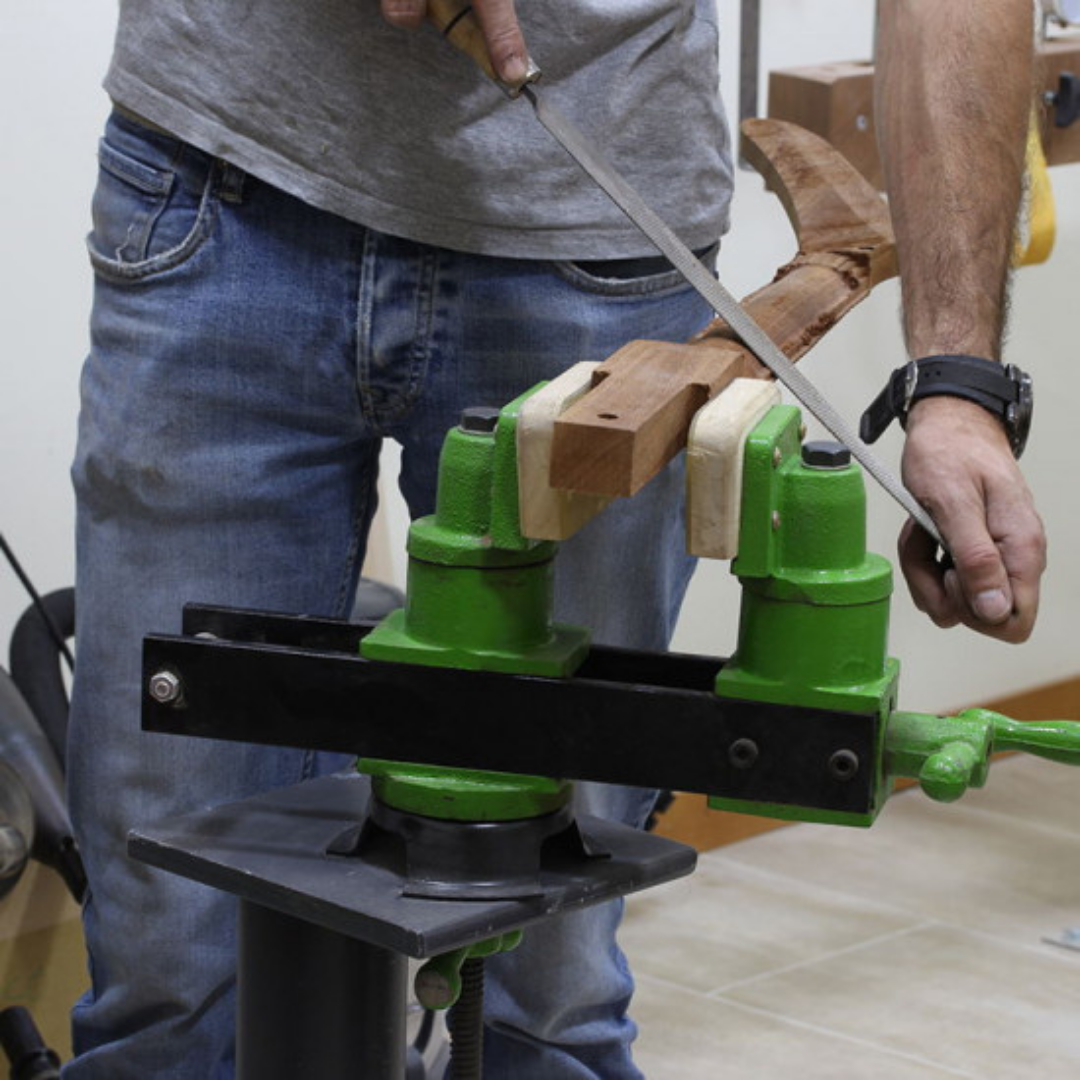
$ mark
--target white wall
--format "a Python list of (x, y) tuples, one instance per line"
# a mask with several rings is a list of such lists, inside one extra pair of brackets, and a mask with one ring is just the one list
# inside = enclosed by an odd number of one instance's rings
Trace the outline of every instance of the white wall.
[[(90, 276), (83, 251), (97, 135), (108, 106), (98, 86), (106, 65), (115, 15), (115, 0), (7, 0), (0, 24), (0, 130), (4, 159), (0, 177), (0, 231), (7, 249), (0, 270), (0, 528), (18, 551), (39, 587), (46, 590), (71, 582), (71, 500), (67, 472), (73, 445), (79, 367), (84, 352)], [(1070, 304), (1080, 273), (1080, 171), (1080, 165), (1053, 170), (1059, 226), (1057, 251), (1048, 266), (1023, 270), (1016, 283), (1010, 357), (1034, 372), (1037, 380), (1037, 421), (1025, 463), (1051, 536), (1051, 559), (1039, 628), (1029, 645), (1009, 648), (960, 630), (938, 631), (913, 609), (900, 585), (894, 606), (892, 650), (904, 662), (903, 703), (910, 708), (949, 708), (1071, 676), (1080, 668), (1071, 632), (1080, 592), (1080, 573), (1072, 556), (1080, 536), (1080, 499), (1076, 494), (1072, 414), (1080, 392), (1080, 374), (1069, 363), (1074, 335)], [(895, 286), (886, 285), (841, 324), (805, 362), (805, 370), (847, 415), (855, 417), (902, 358)], [(764, 0), (762, 69), (869, 56), (873, 5), (864, 0)], [(739, 295), (758, 287), (794, 252), (791, 234), (779, 206), (752, 174), (739, 174), (735, 228), (724, 248), (721, 269), (726, 283)], [(675, 645), (684, 650), (721, 654), (732, 650), (738, 593), (725, 564), (704, 565), (695, 580)], [(876, 491), (871, 491), (871, 545), (890, 556), (903, 513)], [(721, 0), (725, 83), (733, 110), (737, 67), (738, 3)], [(9, 571), (0, 564), (0, 649), (26, 600)], [(397, 508), (382, 526), (391, 546), (380, 558), (379, 572), (401, 575), (404, 525)], [(895, 434), (884, 442), (884, 453), (896, 462), (900, 443)]]
[[(90, 195), (96, 171), (96, 140), (109, 104), (98, 87), (107, 61), (115, 20), (115, 0), (7, 0), (0, 22), (0, 224), (4, 255), (0, 262), (0, 528), (43, 592), (72, 583), (72, 501), (66, 472), (73, 451), (79, 367), (85, 351), (90, 279), (82, 238), (88, 229)], [(0, 562), (0, 662), (6, 663), (6, 645), (13, 621), (26, 605), (25, 595), (4, 562)]]

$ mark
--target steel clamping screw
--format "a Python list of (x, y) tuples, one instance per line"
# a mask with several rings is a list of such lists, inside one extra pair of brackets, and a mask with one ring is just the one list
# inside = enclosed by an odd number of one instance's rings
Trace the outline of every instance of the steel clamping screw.
[(170, 671), (160, 671), (151, 676), (149, 683), (149, 693), (154, 700), (162, 704), (174, 704), (179, 701), (182, 695), (182, 685), (178, 676)]

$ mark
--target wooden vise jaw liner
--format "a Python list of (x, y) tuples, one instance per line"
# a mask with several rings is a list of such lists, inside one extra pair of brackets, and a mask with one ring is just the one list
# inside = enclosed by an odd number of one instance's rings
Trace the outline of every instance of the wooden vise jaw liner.
[[(822, 138), (784, 121), (753, 119), (742, 124), (743, 152), (782, 201), (800, 245), (793, 260), (779, 269), (774, 280), (742, 301), (747, 310), (788, 357), (796, 361), (876, 285), (897, 273), (893, 233), (886, 203), (856, 169)], [(772, 379), (772, 374), (741, 344), (724, 321), (719, 318), (688, 344), (634, 340), (594, 368), (591, 389), (555, 420), (549, 482), (557, 489), (603, 496), (632, 496), (686, 445), (689, 428), (696, 411), (738, 377)]]

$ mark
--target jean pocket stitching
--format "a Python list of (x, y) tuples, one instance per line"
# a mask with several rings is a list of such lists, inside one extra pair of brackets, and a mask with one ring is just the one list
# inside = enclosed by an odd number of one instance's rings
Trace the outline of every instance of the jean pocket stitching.
[(131, 262), (111, 258), (103, 254), (93, 246), (92, 237), (87, 237), (87, 248), (92, 266), (95, 272), (108, 279), (127, 282), (140, 281), (176, 268), (192, 257), (211, 233), (216, 214), (215, 179), (212, 172), (207, 179), (193, 226), (181, 242), (173, 247), (149, 258)]
[(105, 139), (99, 144), (98, 161), (101, 168), (118, 179), (149, 195), (168, 195), (175, 180), (175, 173), (170, 170), (141, 162), (127, 154), (110, 145)]
[(688, 287), (681, 273), (676, 268), (643, 277), (626, 279), (598, 277), (583, 269), (575, 261), (555, 261), (552, 265), (560, 277), (572, 287), (591, 293), (616, 299), (622, 298), (630, 300), (656, 296)]

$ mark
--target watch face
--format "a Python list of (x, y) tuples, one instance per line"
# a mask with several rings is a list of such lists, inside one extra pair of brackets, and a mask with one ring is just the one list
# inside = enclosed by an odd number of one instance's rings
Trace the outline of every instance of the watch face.
[(1033, 411), (1033, 383), (1031, 377), (1013, 365), (1009, 365), (1009, 374), (1015, 380), (1017, 399), (1007, 407), (1005, 419), (1011, 445), (1016, 458), (1020, 457), (1026, 444), (1030, 430)]

